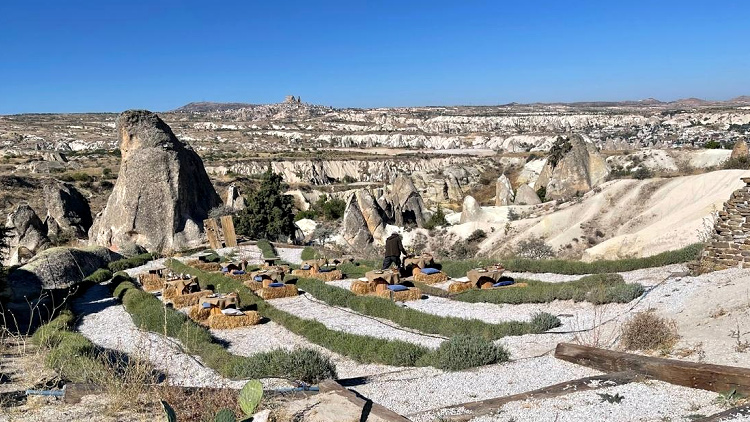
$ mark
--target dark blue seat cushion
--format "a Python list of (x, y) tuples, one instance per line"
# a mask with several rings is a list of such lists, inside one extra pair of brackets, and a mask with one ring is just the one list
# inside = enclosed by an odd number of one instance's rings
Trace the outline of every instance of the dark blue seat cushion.
[(261, 276), (256, 276), (253, 278), (254, 280), (255, 281), (261, 282), (263, 280)]
[(506, 281), (501, 281), (497, 283), (493, 284), (493, 287), (498, 287), (507, 286), (511, 285), (515, 283), (513, 280), (504, 280)]
[(388, 285), (387, 288), (391, 291), (397, 292), (402, 291), (407, 291), (408, 289), (409, 288), (403, 285)]
[(435, 268), (423, 268), (425, 269), (421, 269), (421, 271), (423, 274), (430, 275), (440, 273), (440, 270), (439, 270)]
[(311, 266), (309, 265), (304, 265), (300, 268), (303, 270), (310, 270), (311, 268)]
[(270, 287), (276, 288), (277, 287), (282, 287), (285, 285), (282, 283), (270, 283), (269, 286)]
[(236, 275), (244, 275), (245, 273), (245, 271), (241, 270), (237, 270), (233, 271), (233, 274)]
[(221, 272), (229, 272), (229, 268), (227, 267), (223, 267), (221, 270)]

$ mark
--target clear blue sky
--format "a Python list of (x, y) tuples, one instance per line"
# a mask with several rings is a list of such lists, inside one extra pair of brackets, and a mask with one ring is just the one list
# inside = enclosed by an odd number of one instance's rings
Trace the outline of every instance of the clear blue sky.
[(657, 98), (667, 100), (688, 97), (723, 99), (750, 93), (750, 1), (520, 1), (410, 1), (406, 0), (340, 1), (151, 1), (1, 0), (0, 5), (0, 114), (34, 112), (120, 111), (131, 107), (165, 111), (192, 101), (280, 102), (286, 94), (299, 95), (307, 102), (344, 107), (477, 104)]

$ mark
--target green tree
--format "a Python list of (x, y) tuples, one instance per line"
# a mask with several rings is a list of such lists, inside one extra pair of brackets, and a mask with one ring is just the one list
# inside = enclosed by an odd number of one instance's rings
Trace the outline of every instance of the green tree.
[(424, 228), (431, 230), (438, 226), (443, 226), (443, 227), (448, 225), (445, 215), (439, 204), (436, 211), (425, 223)]
[(283, 194), (287, 186), (283, 182), (281, 175), (272, 172), (269, 168), (261, 177), (259, 188), (249, 194), (246, 198), (247, 207), (235, 216), (235, 228), (238, 233), (256, 239), (278, 240), (288, 236), (293, 236), (295, 232), (293, 205), (293, 197)]

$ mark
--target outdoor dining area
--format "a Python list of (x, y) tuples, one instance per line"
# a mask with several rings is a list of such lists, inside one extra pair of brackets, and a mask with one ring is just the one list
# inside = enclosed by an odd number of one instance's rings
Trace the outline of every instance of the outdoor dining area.
[(302, 262), (299, 269), (292, 270), (292, 275), (308, 278), (315, 278), (324, 281), (331, 281), (343, 279), (343, 274), (340, 270), (336, 268), (335, 263), (331, 264), (326, 258), (318, 258), (320, 259), (307, 260)]
[(513, 287), (525, 287), (527, 283), (517, 283), (511, 278), (503, 275), (505, 270), (501, 264), (490, 265), (490, 266), (475, 268), (467, 272), (466, 280), (457, 280), (448, 286), (448, 291), (452, 293), (458, 293), (472, 289), (493, 289)]
[(188, 312), (188, 316), (195, 321), (208, 327), (214, 329), (227, 329), (236, 328), (258, 324), (261, 320), (261, 316), (257, 311), (251, 310), (244, 311), (240, 310), (239, 298), (236, 292), (228, 294), (212, 294), (201, 298), (199, 303), (192, 306)]
[(411, 273), (414, 281), (427, 284), (435, 284), (444, 282), (448, 280), (448, 275), (439, 269), (435, 268), (435, 264), (433, 256), (429, 254), (421, 254), (421, 255), (405, 258), (404, 263), (404, 267), (406, 271)]
[(364, 279), (355, 280), (352, 284), (350, 288), (352, 292), (358, 295), (370, 295), (390, 299), (396, 301), (402, 301), (417, 300), (422, 297), (422, 292), (419, 288), (403, 284), (398, 269), (387, 269), (385, 270), (374, 270), (366, 272)]

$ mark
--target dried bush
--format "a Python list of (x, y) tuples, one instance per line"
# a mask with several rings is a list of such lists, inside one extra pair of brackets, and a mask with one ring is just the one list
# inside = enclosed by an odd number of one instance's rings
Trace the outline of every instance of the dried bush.
[(645, 350), (670, 349), (676, 342), (678, 338), (676, 323), (672, 320), (660, 317), (652, 312), (639, 312), (623, 325), (622, 330), (621, 345), (628, 350)]
[(516, 256), (521, 258), (536, 259), (545, 259), (554, 257), (554, 251), (552, 247), (545, 242), (543, 238), (539, 237), (532, 237), (530, 238), (519, 242), (516, 249)]

